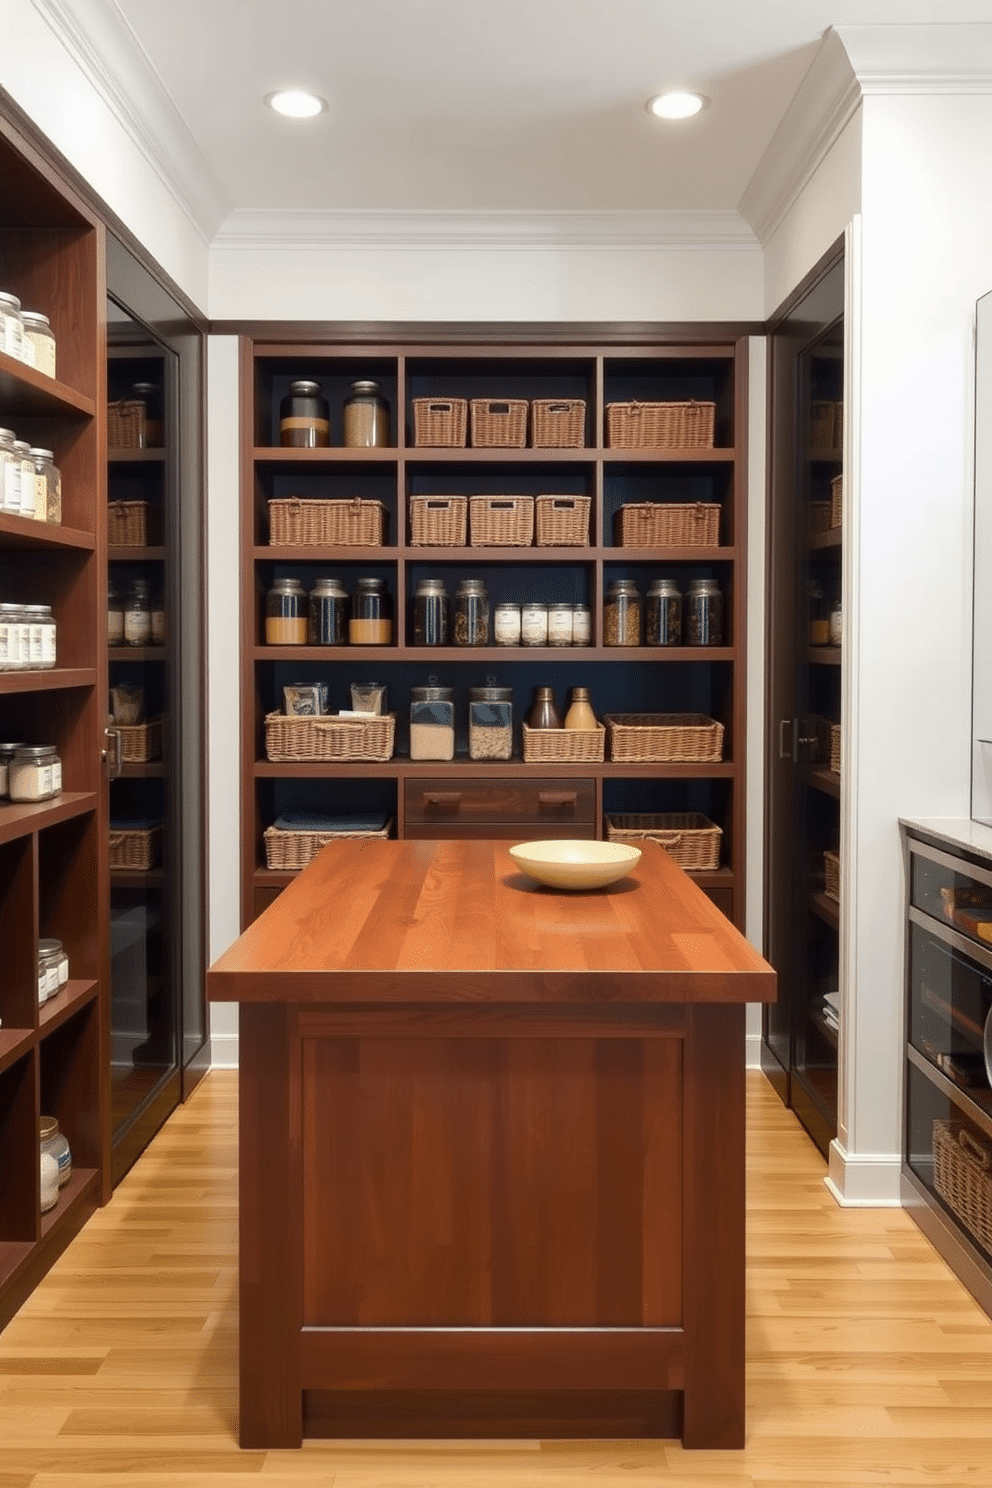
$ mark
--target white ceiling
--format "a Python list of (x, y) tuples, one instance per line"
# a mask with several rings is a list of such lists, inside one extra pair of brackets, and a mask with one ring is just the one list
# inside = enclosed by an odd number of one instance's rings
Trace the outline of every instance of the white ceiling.
[[(830, 25), (992, 22), (992, 0), (766, 0), (368, 0), (103, 0), (109, 20), (129, 30), (182, 119), (224, 209), (619, 211), (735, 209)], [(692, 87), (709, 97), (709, 107), (694, 120), (666, 126), (644, 112), (647, 98), (669, 86)], [(308, 86), (328, 100), (328, 111), (309, 124), (281, 119), (262, 105), (265, 93), (284, 86)]]

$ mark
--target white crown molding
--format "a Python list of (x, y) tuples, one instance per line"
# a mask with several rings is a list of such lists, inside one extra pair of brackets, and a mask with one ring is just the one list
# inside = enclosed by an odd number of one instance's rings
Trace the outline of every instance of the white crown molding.
[(846, 50), (836, 30), (828, 31), (808, 70), (771, 139), (739, 203), (739, 211), (763, 246), (773, 235), (860, 104), (862, 92)]
[(208, 247), (230, 204), (173, 100), (114, 0), (32, 0), (32, 4), (104, 102)]
[(572, 212), (482, 211), (236, 209), (227, 216), (214, 239), (213, 247), (293, 250), (366, 249), (591, 250), (757, 250), (759, 245), (751, 229), (735, 211), (576, 211)]
[(836, 31), (864, 94), (976, 94), (992, 92), (992, 23), (959, 24), (927, 23), (892, 25), (838, 25)]

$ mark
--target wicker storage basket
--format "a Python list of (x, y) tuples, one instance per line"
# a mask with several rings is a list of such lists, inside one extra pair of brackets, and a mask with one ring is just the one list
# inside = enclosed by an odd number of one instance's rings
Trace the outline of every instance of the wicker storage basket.
[(296, 716), (272, 713), (265, 716), (265, 743), (267, 760), (278, 762), (301, 761), (386, 761), (393, 757), (396, 714), (362, 718), (347, 718)]
[[(392, 819), (375, 820), (350, 817), (330, 818), (285, 816), (263, 832), (267, 868), (272, 870), (295, 871), (307, 866), (322, 848), (332, 841), (350, 838), (389, 838)], [(280, 826), (279, 822), (294, 824)]]
[(527, 434), (528, 401), (524, 399), (477, 399), (471, 399), (471, 442), (474, 447), (521, 448), (525, 446)]
[(414, 398), (412, 402), (414, 427), (414, 442), (416, 446), (433, 447), (462, 447), (466, 446), (468, 404), (466, 399)]
[(535, 498), (530, 496), (479, 496), (469, 497), (469, 526), (471, 546), (529, 546), (533, 543)]
[(669, 402), (625, 402), (611, 403), (606, 405), (607, 445), (616, 448), (685, 448), (714, 447), (715, 403), (690, 400)]
[(109, 866), (112, 871), (147, 871), (157, 866), (161, 856), (162, 838), (162, 824), (125, 827), (120, 824), (111, 823), (108, 840), (109, 852)]
[(840, 862), (838, 853), (831, 850), (826, 850), (823, 855), (824, 861), (824, 894), (833, 900), (840, 902)]
[(992, 1252), (992, 1143), (959, 1120), (938, 1120), (933, 1122), (934, 1186), (937, 1192), (986, 1251)]
[(523, 762), (555, 763), (560, 762), (596, 763), (604, 761), (606, 732), (603, 725), (599, 724), (595, 730), (563, 729), (533, 729), (522, 723)]
[(290, 497), (269, 500), (270, 545), (306, 545), (377, 546), (383, 544), (385, 531), (385, 508), (381, 502), (356, 498), (345, 500), (308, 499)]
[(634, 843), (647, 839), (655, 841), (665, 848), (676, 864), (686, 870), (709, 871), (718, 869), (722, 830), (701, 813), (668, 813), (664, 814), (630, 814), (608, 815), (606, 819), (607, 840)]
[(638, 762), (716, 762), (722, 760), (724, 725), (702, 714), (665, 714), (632, 713), (605, 716), (610, 742), (610, 758), (615, 761)]
[(615, 514), (615, 541), (618, 546), (639, 547), (714, 547), (719, 545), (720, 503), (693, 503), (689, 504), (646, 502), (623, 504)]
[(411, 544), (415, 546), (464, 546), (466, 542), (468, 502), (466, 496), (421, 496), (410, 498)]
[(825, 719), (814, 719), (813, 724), (816, 737), (816, 762), (827, 765), (833, 773), (840, 773), (840, 725)]
[(531, 445), (536, 448), (582, 448), (585, 443), (586, 402), (581, 399), (534, 399), (531, 404)]
[(843, 491), (843, 474), (834, 477), (831, 481), (830, 528), (834, 529), (842, 526)]
[(149, 431), (147, 425), (147, 406), (142, 400), (119, 400), (108, 404), (108, 448), (113, 449), (141, 449), (147, 447)]
[(535, 499), (535, 542), (537, 546), (589, 546), (589, 519), (591, 498), (583, 496), (559, 496), (550, 495), (538, 495)]
[(108, 545), (115, 546), (142, 547), (156, 544), (159, 540), (158, 510), (146, 501), (113, 501), (108, 504)]
[(124, 726), (115, 724), (120, 740), (120, 754), (122, 763), (141, 763), (159, 759), (162, 754), (162, 718), (154, 718), (134, 726)]

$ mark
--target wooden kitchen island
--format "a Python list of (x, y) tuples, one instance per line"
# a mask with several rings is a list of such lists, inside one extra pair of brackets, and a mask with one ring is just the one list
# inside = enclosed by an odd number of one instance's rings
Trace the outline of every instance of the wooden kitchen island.
[(240, 1002), (240, 1433), (243, 1447), (296, 1447), (304, 1436), (679, 1436), (688, 1448), (744, 1446), (745, 1003), (774, 999), (775, 973), (658, 845), (648, 842), (633, 874), (607, 889), (577, 894), (542, 888), (520, 874), (502, 842), (363, 839), (329, 845), (208, 972), (208, 997)]

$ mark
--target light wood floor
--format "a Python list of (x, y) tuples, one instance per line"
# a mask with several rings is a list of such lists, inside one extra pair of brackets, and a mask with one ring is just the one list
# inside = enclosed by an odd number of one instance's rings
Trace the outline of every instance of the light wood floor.
[(159, 1488), (333, 1484), (335, 1488), (513, 1488), (635, 1488), (638, 1483), (695, 1488), (814, 1487), (843, 1485), (992, 1485), (992, 1325), (901, 1210), (840, 1210), (824, 1188), (822, 1160), (759, 1074), (749, 1075), (748, 1444), (741, 1453), (685, 1453), (677, 1442), (307, 1443), (301, 1452), (240, 1453), (236, 1443), (237, 1306), (236, 1075), (214, 1071), (168, 1124), (104, 1210), (98, 1213), (0, 1337), (0, 1488), (96, 1488), (107, 1483)]

